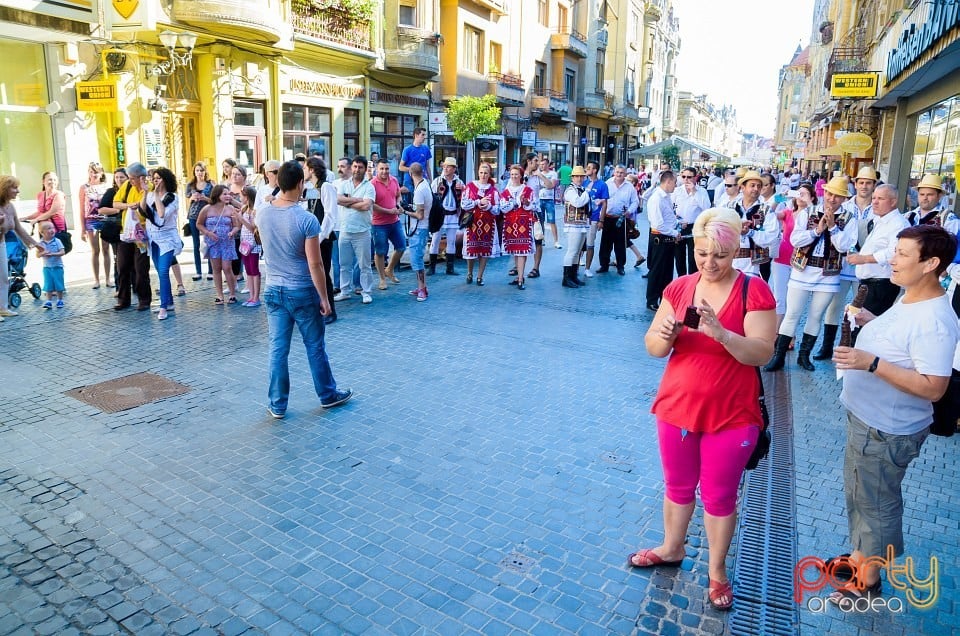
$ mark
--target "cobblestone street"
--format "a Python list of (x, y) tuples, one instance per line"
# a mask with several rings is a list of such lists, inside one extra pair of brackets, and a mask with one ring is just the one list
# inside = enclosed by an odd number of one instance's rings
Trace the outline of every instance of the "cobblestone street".
[[(661, 472), (650, 406), (663, 364), (644, 354), (642, 337), (651, 319), (642, 302), (645, 282), (636, 271), (595, 276), (584, 290), (561, 289), (559, 249), (544, 256), (544, 276), (521, 291), (509, 286), (505, 259), (491, 264), (483, 289), (441, 274), (430, 279), (430, 301), (417, 304), (406, 294), (412, 275), (363, 306), (358, 299), (337, 305), (341, 319), (327, 330), (327, 347), (337, 382), (358, 394), (346, 407), (324, 412), (313, 392), (303, 351), (296, 336), (291, 352), (292, 394), (287, 419), (277, 423), (266, 414), (266, 320), (262, 310), (215, 306), (210, 282), (192, 283), (166, 323), (147, 312), (114, 313), (111, 291), (73, 282), (64, 310), (44, 312), (28, 297), (19, 316), (0, 325), (0, 403), (0, 634), (222, 633), (419, 634), (691, 634), (748, 633), (706, 603), (706, 543), (697, 512), (682, 569), (628, 572), (626, 554), (661, 540)], [(905, 615), (850, 618), (832, 607), (820, 616), (788, 599), (767, 610), (786, 617), (784, 633), (950, 633), (958, 621), (955, 540), (960, 514), (954, 439), (931, 438), (906, 476), (906, 542), (922, 576), (931, 555), (940, 558), (940, 598), (932, 610), (905, 609)], [(814, 374), (799, 373), (791, 356), (784, 385), (793, 397), (777, 426), (793, 425), (796, 500), (785, 507), (795, 511), (796, 536), (786, 537), (799, 555), (829, 556), (846, 550), (841, 471), (844, 431), (833, 369), (822, 362)], [(69, 390), (146, 371), (187, 386), (189, 392), (111, 414), (64, 394)], [(743, 547), (735, 545), (730, 576)]]

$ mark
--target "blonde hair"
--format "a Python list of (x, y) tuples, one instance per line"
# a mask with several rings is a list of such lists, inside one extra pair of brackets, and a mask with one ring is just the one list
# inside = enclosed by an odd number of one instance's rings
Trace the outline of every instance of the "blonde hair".
[(0, 206), (5, 206), (10, 200), (8, 193), (10, 189), (15, 187), (19, 188), (20, 184), (20, 180), (16, 177), (11, 175), (0, 175)]
[(742, 225), (740, 216), (735, 210), (728, 208), (714, 208), (706, 209), (698, 216), (693, 229), (693, 238), (707, 238), (710, 242), (712, 247), (727, 251), (738, 250)]

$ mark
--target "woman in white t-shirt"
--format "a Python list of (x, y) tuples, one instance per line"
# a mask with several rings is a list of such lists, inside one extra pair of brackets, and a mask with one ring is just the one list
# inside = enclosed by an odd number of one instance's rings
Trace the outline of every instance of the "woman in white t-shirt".
[(895, 557), (903, 554), (903, 504), (901, 484), (910, 462), (918, 456), (933, 419), (933, 402), (939, 400), (948, 388), (954, 355), (960, 333), (957, 318), (938, 279), (953, 259), (958, 244), (955, 236), (936, 226), (917, 226), (900, 231), (893, 259), (891, 282), (903, 288), (904, 294), (891, 308), (878, 317), (863, 309), (856, 314), (856, 322), (863, 325), (855, 348), (840, 346), (835, 349), (833, 360), (843, 373), (841, 400), (847, 411), (847, 440), (844, 462), (844, 480), (852, 553), (828, 560), (825, 567), (838, 579), (849, 579), (829, 597), (835, 603), (881, 594), (880, 569), (875, 563), (861, 564), (864, 558), (886, 559), (890, 550)]
[(183, 243), (180, 237), (178, 217), (179, 201), (176, 176), (169, 169), (161, 167), (155, 170), (153, 176), (153, 190), (148, 192), (141, 208), (147, 219), (146, 231), (149, 241), (150, 254), (158, 275), (160, 292), (160, 306), (158, 320), (166, 320), (169, 312), (174, 310), (170, 271), (176, 256), (182, 251)]

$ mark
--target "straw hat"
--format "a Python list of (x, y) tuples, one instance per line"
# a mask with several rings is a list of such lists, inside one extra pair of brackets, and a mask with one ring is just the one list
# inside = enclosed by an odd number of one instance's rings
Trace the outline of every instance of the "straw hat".
[(742, 186), (748, 181), (752, 180), (756, 180), (762, 183), (762, 179), (760, 173), (753, 170), (748, 170), (750, 171), (745, 171), (743, 175), (739, 177), (738, 185)]
[(453, 157), (446, 157), (442, 163), (442, 166), (449, 166), (458, 167), (457, 160)]
[(571, 172), (571, 176), (587, 176), (583, 166), (578, 165), (573, 168)]
[(747, 168), (743, 166), (741, 166), (736, 169), (735, 174), (736, 177), (739, 181), (747, 172)]
[(860, 168), (855, 178), (855, 181), (861, 179), (870, 180), (876, 182), (877, 180), (875, 167), (866, 165)]
[(942, 185), (942, 178), (938, 175), (930, 174), (926, 174), (918, 184), (916, 188), (928, 188), (935, 189), (941, 192), (945, 192)]
[(823, 187), (824, 191), (829, 192), (837, 196), (848, 198), (849, 196), (849, 192), (847, 186), (847, 179), (843, 176), (835, 176)]

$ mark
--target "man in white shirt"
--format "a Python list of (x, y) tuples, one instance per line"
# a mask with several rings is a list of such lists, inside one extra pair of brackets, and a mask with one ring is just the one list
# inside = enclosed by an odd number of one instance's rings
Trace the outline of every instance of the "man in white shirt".
[(898, 191), (892, 184), (883, 184), (874, 190), (872, 201), (872, 217), (868, 222), (868, 235), (859, 253), (847, 255), (847, 261), (856, 267), (856, 275), (860, 283), (868, 288), (867, 299), (863, 306), (875, 315), (879, 316), (893, 305), (901, 289), (890, 281), (891, 271), (890, 261), (893, 257), (897, 242), (897, 234), (909, 225), (897, 208)]
[(615, 252), (617, 273), (621, 276), (625, 274), (626, 254), (626, 220), (634, 218), (639, 205), (639, 199), (633, 186), (626, 178), (626, 168), (621, 164), (617, 164), (613, 172), (613, 176), (606, 182), (609, 197), (602, 221), (603, 227), (599, 249), (598, 259), (600, 264), (599, 273), (607, 272), (609, 268), (611, 249)]
[(341, 292), (333, 300), (344, 301), (352, 298), (352, 270), (355, 262), (359, 264), (362, 302), (366, 304), (372, 303), (372, 248), (371, 243), (372, 209), (376, 194), (373, 186), (366, 178), (368, 162), (365, 157), (358, 155), (352, 160), (352, 178), (341, 183), (338, 192), (338, 202), (341, 214), (340, 222), (341, 226), (339, 241), (341, 272), (340, 276)]
[(646, 295), (646, 306), (648, 310), (656, 312), (659, 307), (663, 291), (673, 278), (675, 244), (677, 235), (675, 206), (671, 197), (676, 187), (676, 177), (672, 171), (663, 169), (660, 173), (659, 187), (655, 188), (647, 203), (647, 210), (650, 229), (648, 244), (648, 253), (649, 271)]
[(724, 175), (722, 187), (715, 192), (714, 199), (714, 207), (729, 207), (728, 203), (736, 199), (739, 195), (739, 187), (737, 178), (733, 172), (729, 171)]
[[(759, 196), (763, 181), (761, 175), (755, 171), (751, 170), (745, 172), (738, 183), (741, 190), (739, 198), (733, 200), (725, 206), (736, 210), (742, 219), (743, 228), (740, 239), (740, 249), (733, 261), (733, 267), (748, 274), (759, 275), (763, 273), (759, 266), (770, 262), (772, 248), (779, 247), (780, 235), (780, 226), (776, 214), (760, 201)], [(768, 278), (770, 270), (765, 270)]]
[(695, 169), (688, 167), (681, 170), (680, 174), (682, 187), (675, 189), (672, 195), (680, 225), (680, 229), (675, 250), (675, 264), (678, 277), (697, 271), (694, 255), (694, 247), (692, 235), (693, 226), (697, 218), (702, 211), (711, 207), (710, 202), (705, 189), (697, 185)]
[(555, 190), (558, 180), (558, 173), (551, 169), (549, 158), (545, 155), (540, 157), (538, 175), (540, 180), (539, 199), (541, 219), (545, 232), (549, 230), (554, 239), (554, 248), (559, 249), (563, 248), (559, 241), (555, 215)]
[(723, 187), (723, 174), (721, 168), (715, 168), (711, 175), (708, 178), (706, 187), (708, 199), (712, 202), (714, 200), (716, 191)]
[[(337, 204), (337, 220), (332, 237), (333, 239), (333, 247), (331, 261), (331, 274), (334, 286), (334, 296), (340, 293), (340, 279), (339, 242), (340, 225), (339, 221), (345, 213), (345, 207)], [(340, 185), (346, 180), (350, 179), (352, 175), (351, 160), (345, 157), (338, 160), (336, 174), (336, 178), (331, 180), (331, 184), (337, 193), (339, 193)], [(358, 271), (354, 283), (359, 286), (359, 273)], [(328, 174), (329, 180), (332, 174)]]

